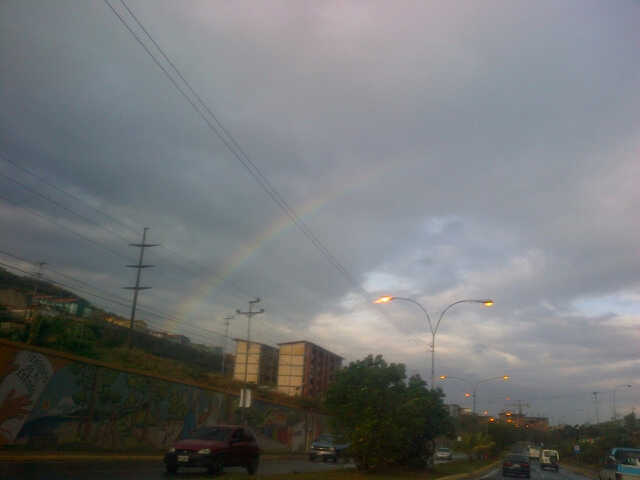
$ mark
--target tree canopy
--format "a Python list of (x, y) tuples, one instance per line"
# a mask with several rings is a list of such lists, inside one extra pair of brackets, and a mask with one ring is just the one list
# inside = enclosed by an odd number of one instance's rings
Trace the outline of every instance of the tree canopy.
[(326, 406), (333, 419), (337, 431), (345, 436), (351, 444), (351, 453), (359, 469), (370, 470), (385, 465), (402, 464), (417, 467), (424, 466), (433, 454), (434, 440), (437, 436), (450, 433), (452, 428), (449, 415), (443, 403), (443, 395), (440, 390), (432, 391), (427, 388), (427, 384), (417, 375), (407, 379), (405, 366), (401, 364), (387, 363), (381, 355), (369, 357), (352, 363), (346, 368), (338, 372), (327, 393)]

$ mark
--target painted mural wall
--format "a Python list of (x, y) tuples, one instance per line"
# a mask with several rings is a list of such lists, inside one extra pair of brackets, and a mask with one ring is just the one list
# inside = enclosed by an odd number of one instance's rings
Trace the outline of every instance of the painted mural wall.
[[(9, 345), (3, 342), (0, 346), (0, 448), (9, 446), (46, 450), (100, 450), (155, 451), (168, 448), (175, 440), (186, 437), (195, 428), (223, 423), (237, 423), (237, 397), (217, 391), (118, 370), (42, 352)], [(257, 401), (247, 414), (248, 422), (256, 434), (259, 444), (264, 451), (303, 451), (309, 442), (327, 428), (327, 419), (323, 416), (288, 407)]]

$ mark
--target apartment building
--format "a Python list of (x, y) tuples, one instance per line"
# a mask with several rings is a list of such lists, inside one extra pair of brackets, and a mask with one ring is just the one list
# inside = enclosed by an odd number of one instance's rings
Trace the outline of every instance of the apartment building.
[(236, 348), (233, 379), (235, 380), (262, 385), (275, 385), (277, 380), (278, 358), (278, 349), (271, 346), (256, 342), (252, 342), (248, 345), (246, 340), (238, 339), (234, 339), (236, 343)]
[(333, 374), (341, 367), (342, 357), (310, 342), (303, 341), (279, 343), (278, 378), (278, 391), (293, 396), (301, 395), (307, 397), (316, 397), (326, 392)]

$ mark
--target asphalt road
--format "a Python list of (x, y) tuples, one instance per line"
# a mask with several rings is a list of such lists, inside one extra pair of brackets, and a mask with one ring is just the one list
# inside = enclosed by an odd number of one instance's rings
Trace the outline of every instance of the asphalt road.
[[(537, 462), (533, 462), (531, 465), (531, 480), (590, 480), (588, 477), (575, 473), (567, 469), (563, 468), (561, 463), (558, 473), (550, 470), (541, 470)], [(476, 480), (503, 480), (519, 478), (524, 478), (522, 477), (503, 477), (501, 467), (494, 470)]]
[[(453, 452), (452, 459), (452, 461), (463, 460), (467, 458), (467, 455), (457, 452)], [(436, 464), (448, 463), (451, 460), (437, 460), (437, 459), (433, 461)]]
[[(204, 469), (186, 469), (175, 474), (166, 474), (163, 462), (115, 462), (92, 462), (6, 463), (0, 464), (0, 480), (139, 480), (167, 480), (172, 479), (179, 480), (212, 479), (213, 475), (208, 475)], [(343, 468), (351, 468), (351, 465), (316, 462), (300, 459), (301, 460), (267, 461), (261, 463), (257, 476), (281, 473), (324, 471)], [(250, 478), (243, 468), (225, 468), (225, 474), (221, 478), (234, 479), (240, 477)]]

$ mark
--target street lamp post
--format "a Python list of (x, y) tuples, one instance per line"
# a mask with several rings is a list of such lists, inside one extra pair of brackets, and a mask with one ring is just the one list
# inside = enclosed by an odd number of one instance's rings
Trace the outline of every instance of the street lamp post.
[(613, 416), (613, 421), (617, 420), (616, 398), (616, 390), (620, 388), (632, 388), (632, 384), (623, 384), (615, 387), (612, 391), (612, 396)]
[(481, 303), (488, 307), (492, 306), (494, 302), (490, 299), (465, 299), (454, 302), (447, 306), (440, 314), (437, 322), (434, 327), (429, 314), (422, 304), (412, 299), (403, 297), (388, 296), (381, 296), (373, 302), (378, 304), (385, 303), (390, 303), (391, 301), (398, 300), (409, 302), (419, 307), (425, 315), (432, 335), (431, 352), (431, 390), (435, 389), (435, 338), (441, 322), (446, 312), (454, 306), (461, 303)]
[(453, 379), (461, 381), (473, 386), (472, 387), (472, 393), (465, 394), (465, 396), (472, 396), (472, 413), (475, 413), (476, 407), (476, 399), (478, 386), (483, 383), (495, 380), (501, 380), (506, 381), (510, 379), (510, 375), (505, 375), (483, 379), (478, 381), (474, 384), (469, 380), (458, 377), (442, 375), (440, 377), (441, 380)]

